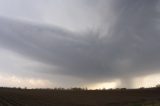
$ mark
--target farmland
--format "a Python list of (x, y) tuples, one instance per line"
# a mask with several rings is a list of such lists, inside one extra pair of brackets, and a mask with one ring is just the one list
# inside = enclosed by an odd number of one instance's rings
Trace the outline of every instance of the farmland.
[(160, 106), (160, 90), (159, 88), (141, 89), (132, 89), (128, 90), (126, 89), (106, 90), (61, 90), (41, 89), (26, 89), (6, 88), (0, 88), (0, 106)]

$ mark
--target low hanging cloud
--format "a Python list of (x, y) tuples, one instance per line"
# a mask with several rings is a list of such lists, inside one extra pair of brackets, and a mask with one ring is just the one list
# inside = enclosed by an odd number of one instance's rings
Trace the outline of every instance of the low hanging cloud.
[[(137, 76), (141, 76), (146, 75), (153, 73), (159, 73), (160, 65), (160, 41), (160, 17), (159, 0), (114, 0), (110, 3), (113, 5), (109, 8), (111, 13), (104, 14), (105, 9), (107, 9), (105, 6), (99, 7), (97, 3), (92, 5), (97, 9), (97, 14), (94, 15), (100, 15), (100, 10), (102, 13), (102, 22), (100, 26), (94, 27), (97, 29), (86, 30), (83, 32), (73, 32), (59, 27), (53, 26), (51, 27), (40, 24), (34, 24), (10, 19), (0, 18), (0, 46), (2, 47), (18, 53), (25, 57), (44, 64), (44, 67), (40, 66), (34, 68), (37, 69), (37, 74), (40, 72), (46, 73), (49, 75), (61, 75), (79, 77), (77, 78), (85, 79), (86, 82), (94, 82), (103, 80), (109, 81), (117, 79), (122, 79), (120, 80), (126, 84), (120, 86), (131, 86), (132, 79)], [(95, 1), (101, 5), (108, 2), (102, 1)], [(83, 5), (86, 4), (87, 6), (92, 1), (86, 0)], [(110, 19), (106, 17), (111, 16)]]

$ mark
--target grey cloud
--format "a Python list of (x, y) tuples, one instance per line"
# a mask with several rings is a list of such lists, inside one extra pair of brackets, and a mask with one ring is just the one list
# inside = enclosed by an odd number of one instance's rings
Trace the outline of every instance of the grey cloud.
[(79, 31), (80, 30), (86, 30), (90, 28), (97, 28), (101, 26), (101, 25), (107, 17), (105, 16), (108, 14), (110, 6), (110, 1), (112, 0), (101, 0), (101, 2), (100, 2), (96, 0), (92, 0), (92, 2), (91, 2), (88, 0), (79, 0), (81, 1), (70, 0), (66, 1), (62, 0), (33, 0), (35, 1), (31, 0), (24, 1), (18, 0), (13, 1), (11, 0), (0, 0), (0, 15), (14, 18), (21, 19), (33, 22), (49, 24), (59, 26), (66, 29)]
[[(113, 0), (111, 6), (110, 11), (114, 18), (110, 20), (108, 19), (102, 21), (105, 23), (102, 23), (103, 30), (97, 27), (97, 31), (92, 30), (88, 32), (79, 33), (73, 32), (68, 31), (64, 29), (56, 27), (51, 27), (39, 25), (32, 25), (31, 23), (19, 22), (1, 18), (0, 21), (0, 46), (7, 48), (20, 54), (37, 61), (41, 62), (47, 66), (52, 67), (56, 67), (56, 71), (51, 68), (47, 70), (44, 69), (44, 73), (65, 75), (78, 77), (86, 80), (86, 82), (94, 82), (94, 81), (120, 79), (127, 85), (120, 85), (123, 86), (131, 86), (131, 81), (135, 76), (139, 76), (154, 73), (159, 73), (153, 70), (159, 70), (160, 60), (160, 46), (159, 39), (160, 41), (159, 20), (160, 19), (159, 10), (155, 7), (159, 5), (159, 0)], [(104, 34), (105, 31), (108, 30), (106, 24), (109, 24), (109, 32)], [(103, 17), (110, 16), (106, 14), (101, 16)], [(104, 11), (103, 8), (99, 11)], [(104, 0), (102, 4), (105, 4)], [(125, 82), (126, 79), (129, 82)], [(90, 4), (88, 0), (88, 4)]]

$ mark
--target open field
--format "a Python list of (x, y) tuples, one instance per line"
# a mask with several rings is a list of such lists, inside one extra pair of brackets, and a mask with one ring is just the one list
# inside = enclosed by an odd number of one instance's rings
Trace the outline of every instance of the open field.
[(0, 106), (160, 106), (160, 89), (158, 88), (146, 89), (128, 90), (124, 89), (114, 90), (67, 90), (41, 90), (43, 89), (31, 90), (17, 89), (9, 88), (0, 88)]

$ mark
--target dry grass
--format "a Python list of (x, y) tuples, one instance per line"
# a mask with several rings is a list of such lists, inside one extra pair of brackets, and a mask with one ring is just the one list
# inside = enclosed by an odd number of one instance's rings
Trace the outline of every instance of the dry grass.
[(156, 88), (148, 89), (126, 90), (125, 89), (121, 90), (102, 90), (104, 91), (92, 90), (29, 90), (15, 89), (1, 88), (0, 91), (0, 106), (160, 106), (160, 89)]

